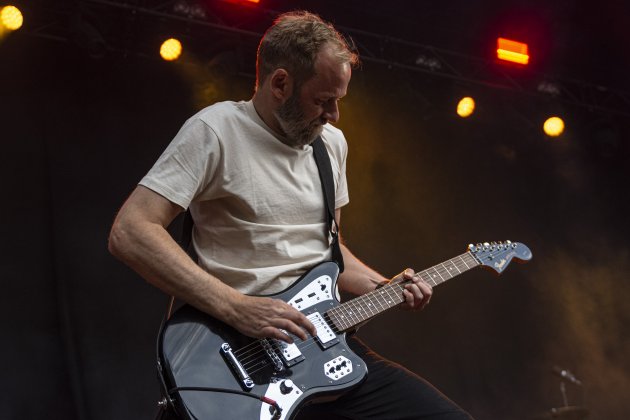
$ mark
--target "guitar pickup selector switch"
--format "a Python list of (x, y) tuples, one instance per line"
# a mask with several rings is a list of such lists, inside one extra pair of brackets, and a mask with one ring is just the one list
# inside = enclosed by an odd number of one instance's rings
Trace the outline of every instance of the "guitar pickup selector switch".
[(353, 369), (352, 362), (347, 358), (343, 356), (339, 356), (336, 358), (331, 360), (324, 365), (324, 372), (326, 376), (334, 381), (338, 380), (351, 373)]

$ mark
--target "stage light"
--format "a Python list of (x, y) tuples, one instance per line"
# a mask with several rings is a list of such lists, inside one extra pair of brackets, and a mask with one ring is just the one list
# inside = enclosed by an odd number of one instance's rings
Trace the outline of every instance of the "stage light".
[(563, 133), (565, 126), (564, 121), (560, 118), (555, 116), (549, 118), (544, 122), (543, 127), (545, 134), (551, 137), (558, 137)]
[(457, 105), (457, 113), (460, 117), (465, 118), (470, 116), (474, 112), (475, 106), (475, 100), (471, 97), (468, 96), (461, 98)]
[(179, 58), (182, 52), (182, 45), (180, 41), (174, 38), (170, 38), (162, 43), (160, 50), (160, 54), (163, 59), (167, 61), (173, 61)]
[(497, 38), (497, 57), (501, 60), (527, 65), (529, 61), (528, 45), (524, 43), (503, 38)]
[(17, 30), (22, 26), (23, 22), (23, 16), (20, 10), (14, 6), (8, 5), (0, 8), (0, 21), (5, 28), (9, 30)]
[(230, 3), (243, 4), (256, 4), (260, 3), (260, 0), (222, 0)]

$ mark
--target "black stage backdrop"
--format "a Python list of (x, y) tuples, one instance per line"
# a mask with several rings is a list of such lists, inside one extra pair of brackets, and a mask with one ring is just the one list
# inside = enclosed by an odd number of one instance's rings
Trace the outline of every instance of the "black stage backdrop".
[[(508, 240), (525, 242), (535, 254), (531, 264), (510, 267), (500, 278), (478, 269), (437, 288), (431, 306), (417, 314), (394, 310), (363, 327), (358, 333), (379, 352), (425, 377), (479, 419), (532, 419), (563, 402), (553, 365), (572, 370), (584, 383), (583, 388), (567, 385), (569, 404), (587, 407), (595, 419), (625, 419), (630, 411), (630, 341), (628, 216), (627, 194), (628, 124), (578, 108), (566, 109), (570, 125), (565, 137), (551, 142), (539, 132), (534, 111), (540, 108), (534, 99), (508, 92), (482, 91), (480, 97), (486, 104), (472, 120), (459, 120), (452, 113), (453, 84), (427, 75), (409, 74), (367, 64), (354, 75), (339, 124), (349, 140), (349, 183), (352, 202), (342, 211), (343, 236), (351, 249), (366, 262), (389, 276), (409, 266), (420, 270), (462, 253), (469, 242)], [(106, 238), (117, 209), (187, 118), (203, 106), (222, 99), (249, 99), (252, 91), (252, 77), (230, 75), (191, 64), (177, 64), (120, 54), (95, 61), (71, 45), (18, 35), (0, 46), (0, 116), (2, 195), (2, 362), (0, 418), (127, 419), (152, 418), (158, 393), (155, 371), (155, 337), (167, 298), (109, 255)]]

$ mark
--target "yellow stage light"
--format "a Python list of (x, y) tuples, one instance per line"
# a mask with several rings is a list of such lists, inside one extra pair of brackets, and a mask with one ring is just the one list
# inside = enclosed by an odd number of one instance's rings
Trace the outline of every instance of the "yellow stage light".
[(182, 50), (182, 45), (180, 41), (174, 38), (170, 38), (162, 43), (160, 50), (160, 54), (163, 59), (167, 61), (173, 61), (180, 57)]
[(22, 26), (23, 22), (23, 16), (21, 12), (18, 8), (14, 6), (8, 5), (0, 9), (0, 21), (5, 28), (9, 30), (17, 30)]
[(543, 129), (546, 134), (551, 137), (556, 137), (560, 136), (563, 132), (565, 127), (564, 121), (560, 118), (555, 116), (549, 118), (545, 121), (543, 125)]
[(473, 98), (469, 97), (464, 97), (458, 102), (457, 109), (457, 113), (460, 117), (465, 118), (470, 116), (474, 112), (475, 106), (475, 102)]

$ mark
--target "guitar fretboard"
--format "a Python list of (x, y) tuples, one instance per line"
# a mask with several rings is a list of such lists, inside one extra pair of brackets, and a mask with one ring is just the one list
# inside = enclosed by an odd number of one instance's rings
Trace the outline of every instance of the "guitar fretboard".
[[(346, 331), (371, 318), (387, 310), (404, 302), (403, 290), (408, 281), (396, 283), (392, 283), (344, 303), (327, 311), (326, 314), (330, 320), (339, 331)], [(431, 286), (436, 286), (454, 277), (481, 264), (469, 251), (459, 256), (420, 272), (415, 273)]]

